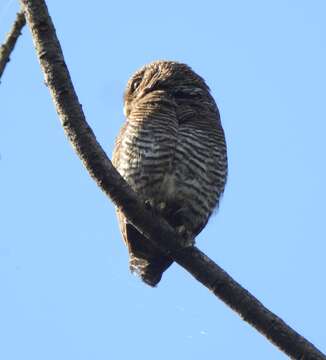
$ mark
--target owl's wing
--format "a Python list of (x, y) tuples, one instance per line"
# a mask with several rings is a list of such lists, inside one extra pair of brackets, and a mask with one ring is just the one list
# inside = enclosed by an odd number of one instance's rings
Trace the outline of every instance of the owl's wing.
[(177, 177), (181, 179), (179, 192), (181, 201), (185, 203), (183, 213), (194, 238), (198, 235), (206, 225), (214, 209), (218, 204), (218, 200), (224, 188), (226, 173), (226, 154), (224, 134), (220, 122), (218, 110), (213, 99), (209, 107), (206, 102), (204, 105), (196, 106), (196, 100), (178, 99), (177, 116), (179, 126), (175, 165)]
[[(164, 191), (164, 177), (172, 168), (177, 138), (178, 125), (173, 104), (156, 98), (152, 95), (145, 97), (146, 101), (139, 102), (136, 108), (131, 112), (116, 141), (113, 157), (113, 163), (122, 176), (129, 184), (144, 200), (151, 199), (157, 200), (158, 194)], [(156, 285), (161, 278), (163, 272), (171, 265), (172, 261), (148, 241), (144, 241), (141, 234), (127, 220), (123, 213), (117, 208), (117, 215), (122, 236), (128, 248), (130, 268), (141, 276), (143, 280), (152, 286)]]
[(163, 181), (167, 174), (173, 170), (173, 163), (177, 141), (178, 133), (178, 121), (176, 116), (175, 105), (174, 101), (162, 100), (155, 92), (146, 96), (143, 101), (139, 101), (135, 107), (130, 113), (126, 122), (117, 139), (113, 156), (113, 162), (119, 172), (122, 176), (137, 193), (145, 199), (157, 198), (160, 192), (162, 192), (165, 185)]

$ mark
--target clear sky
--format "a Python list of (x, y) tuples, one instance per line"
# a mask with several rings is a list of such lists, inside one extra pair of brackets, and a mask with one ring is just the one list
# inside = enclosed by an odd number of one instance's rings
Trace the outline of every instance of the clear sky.
[[(219, 210), (197, 240), (197, 245), (268, 307), (325, 352), (326, 348), (326, 287), (325, 279), (326, 129), (326, 42), (325, 1), (282, 0), (264, 1), (208, 1), (170, 0), (160, 1), (52, 1), (48, 3), (79, 98), (89, 122), (105, 150), (111, 155), (115, 137), (123, 121), (122, 95), (127, 79), (139, 66), (156, 59), (171, 59), (185, 62), (206, 79), (219, 106), (228, 144), (230, 172), (226, 191)], [(128, 271), (127, 250), (121, 241), (113, 206), (90, 178), (64, 136), (36, 58), (29, 31), (26, 27), (2, 79), (0, 89), (0, 360), (23, 360), (186, 359), (286, 359), (284, 355), (177, 265), (172, 266), (156, 289), (150, 289)], [(0, 0), (0, 36), (1, 42), (10, 27), (18, 7), (16, 1)]]

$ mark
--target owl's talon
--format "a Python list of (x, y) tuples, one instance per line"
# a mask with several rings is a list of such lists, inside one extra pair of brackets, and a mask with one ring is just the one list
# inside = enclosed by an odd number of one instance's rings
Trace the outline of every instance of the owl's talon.
[(151, 199), (146, 199), (144, 203), (147, 210), (150, 210), (157, 213), (157, 214), (161, 214), (166, 210), (167, 206), (166, 202), (163, 201), (159, 202), (155, 202), (155, 200)]
[(179, 226), (176, 228), (177, 233), (181, 236), (184, 236), (186, 232), (186, 227), (183, 225)]
[(194, 246), (195, 242), (193, 237), (191, 231), (187, 230), (186, 226), (185, 225), (181, 225), (176, 228), (177, 233), (182, 237), (182, 241), (180, 245), (184, 248), (185, 247), (189, 247)]
[(185, 238), (184, 247), (191, 247), (195, 245), (195, 241), (193, 237), (188, 237), (186, 240)]
[(150, 200), (150, 199), (146, 199), (148, 200), (145, 200), (144, 204), (146, 209), (148, 210), (152, 210), (153, 208), (153, 201)]
[(157, 208), (159, 212), (163, 212), (166, 208), (167, 205), (166, 202), (160, 202), (157, 206)]

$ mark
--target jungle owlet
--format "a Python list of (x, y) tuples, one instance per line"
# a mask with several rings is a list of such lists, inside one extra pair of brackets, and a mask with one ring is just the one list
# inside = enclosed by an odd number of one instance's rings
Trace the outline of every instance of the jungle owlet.
[[(217, 106), (204, 80), (187, 65), (171, 61), (156, 61), (145, 66), (135, 73), (128, 82), (124, 97), (124, 110), (126, 121), (117, 137), (113, 157), (113, 163), (121, 175), (129, 184), (154, 211), (158, 211), (175, 229), (191, 243), (197, 234), (203, 229), (214, 209), (218, 204), (226, 182), (227, 174), (227, 161), (226, 144)], [(148, 285), (155, 286), (160, 280), (163, 273), (171, 264), (172, 260), (154, 247), (129, 223), (122, 212), (118, 208), (117, 213), (121, 232), (129, 252), (130, 270), (137, 272)]]

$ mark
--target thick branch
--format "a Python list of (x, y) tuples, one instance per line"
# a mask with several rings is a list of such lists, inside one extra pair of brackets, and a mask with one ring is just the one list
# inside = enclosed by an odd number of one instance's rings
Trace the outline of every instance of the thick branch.
[(12, 28), (8, 34), (5, 41), (2, 46), (1, 44), (0, 53), (0, 80), (1, 78), (7, 63), (10, 61), (10, 55), (12, 52), (14, 48), (18, 38), (21, 33), (21, 31), (25, 24), (26, 23), (24, 14), (21, 10), (21, 12), (17, 13), (17, 16)]
[(243, 318), (283, 351), (291, 357), (297, 359), (326, 359), (324, 355), (310, 343), (262, 305), (258, 300), (236, 282), (216, 264), (196, 247), (180, 249), (177, 233), (163, 220), (145, 209), (142, 203), (128, 185), (121, 177), (112, 165), (109, 159), (97, 141), (86, 120), (71, 81), (69, 73), (65, 63), (60, 45), (56, 36), (54, 27), (43, 0), (21, 0), (25, 10), (26, 19), (31, 30), (35, 47), (45, 78), (46, 83), (49, 88), (64, 130), (75, 150), (90, 174), (107, 196), (124, 212), (127, 217), (137, 228), (141, 232), (157, 246), (172, 256), (175, 261), (187, 270), (199, 281), (234, 310)]

